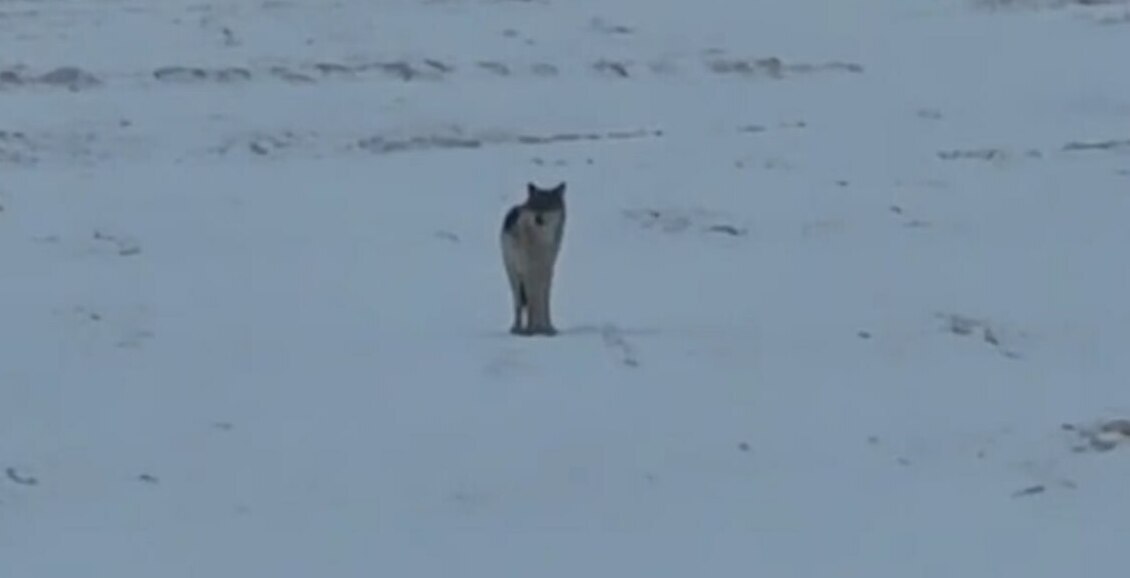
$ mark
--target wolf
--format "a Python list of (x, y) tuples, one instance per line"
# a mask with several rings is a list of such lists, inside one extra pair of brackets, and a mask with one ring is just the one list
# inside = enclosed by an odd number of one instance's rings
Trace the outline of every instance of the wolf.
[(524, 203), (511, 207), (505, 216), (500, 236), (503, 260), (513, 299), (513, 322), (509, 332), (518, 335), (554, 335), (558, 332), (552, 324), (550, 312), (550, 298), (556, 262), (561, 249), (566, 215), (564, 199), (566, 184), (562, 182), (553, 188), (543, 189), (532, 183), (527, 183), (527, 198)]

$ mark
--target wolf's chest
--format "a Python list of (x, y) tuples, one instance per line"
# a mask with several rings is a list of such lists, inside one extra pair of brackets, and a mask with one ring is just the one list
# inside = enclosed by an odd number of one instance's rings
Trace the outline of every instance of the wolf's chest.
[(541, 249), (552, 250), (560, 243), (563, 224), (562, 214), (556, 213), (546, 213), (540, 214), (531, 212), (523, 215), (518, 228), (521, 239), (531, 250)]

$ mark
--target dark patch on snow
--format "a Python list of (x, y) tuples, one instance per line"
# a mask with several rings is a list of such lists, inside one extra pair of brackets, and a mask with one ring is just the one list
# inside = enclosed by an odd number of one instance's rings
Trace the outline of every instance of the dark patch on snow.
[(777, 57), (755, 58), (723, 58), (717, 50), (706, 62), (707, 69), (716, 74), (735, 75), (749, 77), (767, 77), (773, 79), (781, 79), (788, 75), (798, 75), (822, 72), (844, 72), (859, 74), (864, 72), (863, 66), (856, 63), (836, 61), (815, 64), (811, 63), (802, 63), (788, 64)]
[(712, 225), (706, 228), (706, 231), (710, 232), (726, 234), (731, 236), (740, 237), (744, 236), (748, 233), (744, 228), (740, 228), (730, 225), (721, 224), (723, 225)]
[(428, 58), (423, 60), (424, 64), (432, 68), (441, 73), (446, 73), (453, 72), (455, 68), (451, 65), (435, 59)]
[(269, 69), (270, 74), (280, 79), (293, 84), (310, 84), (315, 82), (314, 78), (308, 75), (294, 71), (282, 66), (274, 66)]
[(77, 67), (71, 66), (65, 66), (57, 68), (38, 77), (37, 82), (44, 85), (64, 87), (72, 91), (76, 91), (95, 87), (101, 85), (102, 81), (93, 74)]
[(624, 25), (614, 24), (606, 21), (599, 17), (597, 17), (590, 20), (590, 27), (595, 31), (606, 34), (619, 35), (625, 35), (633, 33), (634, 31), (631, 27)]
[[(926, 220), (914, 218), (905, 218), (902, 223), (904, 227), (911, 228), (923, 228), (930, 227), (931, 223)], [(905, 216), (906, 211), (900, 206), (896, 205), (893, 205), (888, 208), (894, 214), (900, 216)]]
[(336, 63), (324, 63), (326, 62), (313, 65), (314, 69), (321, 74), (327, 76), (338, 74), (339, 75), (352, 75), (355, 71), (356, 68)]
[(5, 469), (5, 475), (11, 482), (25, 486), (36, 486), (39, 484), (39, 480), (33, 476), (21, 472), (12, 466)]
[(744, 59), (731, 59), (719, 58), (708, 61), (707, 66), (709, 70), (717, 74), (733, 74), (746, 76), (763, 75), (773, 78), (779, 78), (783, 76), (781, 59), (774, 57), (750, 60)]
[(208, 69), (196, 67), (174, 66), (168, 66), (155, 69), (152, 76), (159, 81), (173, 83), (188, 83), (205, 82), (228, 83), (252, 80), (252, 73), (248, 69), (236, 67), (229, 67), (214, 69)]
[(73, 66), (62, 66), (38, 75), (31, 74), (27, 67), (22, 65), (0, 70), (0, 89), (7, 88), (36, 85), (50, 87), (64, 88), (72, 91), (76, 91), (100, 86), (104, 83), (95, 75), (81, 68)]
[(493, 61), (481, 61), (476, 64), (480, 68), (498, 76), (509, 76), (511, 72), (509, 67), (505, 64)]
[(1047, 488), (1043, 485), (1033, 485), (1014, 492), (1011, 497), (1015, 498), (1032, 496), (1044, 493)]
[(1002, 149), (992, 148), (986, 148), (982, 149), (975, 149), (939, 151), (936, 155), (943, 160), (980, 160), (987, 161), (996, 160), (1004, 157), (1005, 153)]
[(0, 70), (0, 88), (6, 88), (12, 86), (18, 86), (24, 84), (25, 81), (19, 69), (6, 69), (4, 70)]
[(1081, 443), (1072, 447), (1073, 451), (1077, 453), (1096, 452), (1109, 452), (1120, 446), (1130, 445), (1130, 419), (1122, 418), (1102, 420), (1095, 423), (1083, 425), (1064, 424), (1060, 427), (1065, 431), (1074, 433)]
[(400, 62), (385, 63), (379, 65), (380, 70), (397, 78), (404, 81), (409, 81), (421, 75), (411, 64), (402, 61)]
[(741, 133), (750, 134), (765, 132), (768, 129), (764, 126), (756, 124), (750, 124), (748, 125), (739, 126), (737, 130)]
[[(990, 147), (976, 149), (956, 149), (940, 151), (937, 153), (937, 157), (942, 160), (950, 161), (971, 160), (976, 160), (988, 162), (1000, 162), (1010, 160), (1018, 155), (1002, 148)], [(1023, 157), (1033, 159), (1043, 158), (1043, 153), (1037, 149), (1028, 149), (1018, 154)]]
[[(456, 234), (449, 231), (440, 230), (434, 233), (435, 237), (454, 243), (458, 243), (461, 241), (460, 237)], [(506, 218), (509, 219), (509, 213)]]
[(628, 70), (628, 65), (623, 62), (601, 59), (593, 64), (592, 68), (604, 76), (619, 78), (629, 78), (630, 74)]
[(1004, 356), (1011, 359), (1017, 359), (1021, 356), (1015, 351), (1005, 346), (1002, 342), (999, 330), (994, 328), (988, 321), (973, 318), (957, 314), (940, 314), (937, 316), (945, 322), (945, 331), (958, 336), (978, 338), (985, 343), (991, 346)]
[(233, 31), (226, 26), (221, 29), (222, 40), (224, 47), (236, 47), (241, 44)]
[(92, 237), (96, 240), (111, 243), (116, 247), (117, 254), (121, 256), (133, 256), (141, 253), (141, 246), (135, 239), (128, 237), (104, 232), (99, 230), (95, 230)]
[(1063, 146), (1063, 151), (1086, 151), (1109, 150), (1113, 150), (1126, 148), (1130, 148), (1130, 139), (1119, 139), (1115, 140), (1080, 142), (1070, 142)]

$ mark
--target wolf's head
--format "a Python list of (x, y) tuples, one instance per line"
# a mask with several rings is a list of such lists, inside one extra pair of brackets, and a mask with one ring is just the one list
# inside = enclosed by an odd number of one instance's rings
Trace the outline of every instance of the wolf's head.
[(555, 211), (560, 211), (564, 209), (564, 195), (566, 184), (562, 182), (555, 187), (548, 189), (543, 189), (538, 187), (532, 183), (528, 183), (527, 188), (528, 197), (526, 202), (527, 208), (535, 212), (539, 213)]

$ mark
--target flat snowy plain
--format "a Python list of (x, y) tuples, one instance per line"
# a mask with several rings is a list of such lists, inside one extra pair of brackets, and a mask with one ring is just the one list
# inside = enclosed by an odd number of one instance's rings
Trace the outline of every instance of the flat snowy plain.
[[(1130, 443), (1117, 420), (1130, 417), (1130, 274), (1130, 3), (1026, 0), (616, 0), (164, 0), (3, 0), (0, 14), (0, 578), (500, 576), (558, 577), (1039, 578), (1130, 573)], [(503, 214), (532, 181), (546, 186), (566, 180), (569, 217), (555, 292), (556, 338), (514, 338), (497, 236)]]

